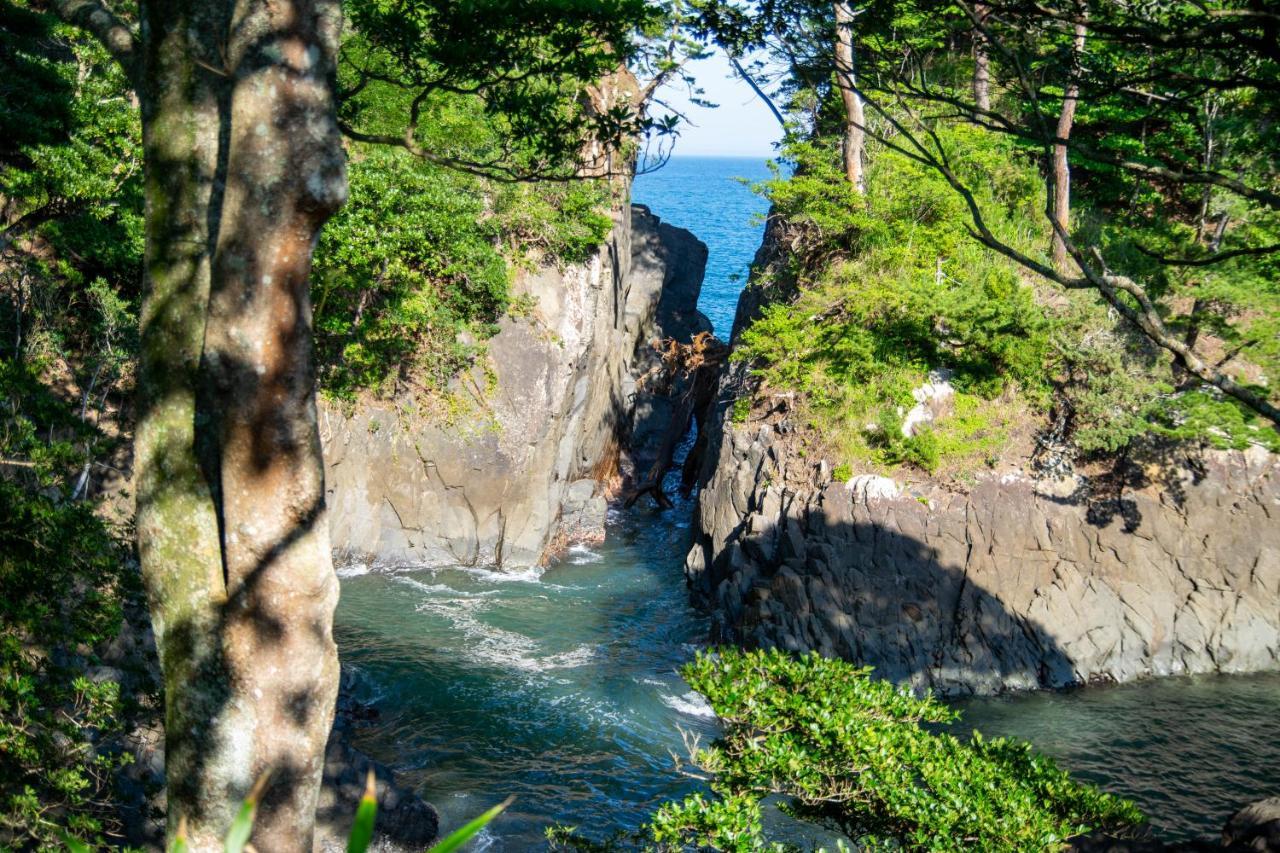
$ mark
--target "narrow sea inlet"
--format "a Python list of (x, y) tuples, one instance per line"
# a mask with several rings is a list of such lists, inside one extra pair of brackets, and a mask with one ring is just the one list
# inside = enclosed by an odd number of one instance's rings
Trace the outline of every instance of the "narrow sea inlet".
[[(479, 569), (403, 567), (393, 572), (368, 572), (361, 566), (345, 567), (336, 627), (343, 660), (356, 676), (356, 697), (375, 711), (355, 729), (357, 745), (392, 768), (440, 811), (447, 830), (514, 793), (514, 806), (492, 826), (474, 849), (520, 851), (540, 848), (545, 828), (556, 823), (581, 826), (590, 836), (638, 826), (658, 804), (699, 788), (699, 783), (677, 773), (670, 753), (686, 754), (686, 739), (715, 737), (712, 712), (676, 673), (707, 637), (707, 621), (688, 604), (682, 567), (689, 544), (690, 501), (661, 512), (646, 505), (612, 513), (604, 546), (576, 549), (548, 569), (506, 573)], [(960, 729), (1027, 738), (1077, 775), (1134, 799), (1168, 838), (1214, 836), (1234, 808), (1280, 790), (1280, 675), (1178, 679), (1014, 697), (963, 701)], [(676, 158), (664, 170), (637, 180), (634, 197), (673, 225), (691, 229), (710, 246), (710, 257), (701, 306), (721, 336), (727, 336), (739, 290), (761, 233), (751, 222), (764, 206), (737, 178), (759, 181), (769, 174), (760, 161), (719, 158)]]
[(358, 729), (359, 745), (395, 769), (441, 811), (444, 826), (456, 825), (513, 793), (517, 802), (493, 827), (493, 850), (524, 850), (539, 844), (543, 828), (559, 820), (595, 831), (607, 826), (634, 826), (658, 803), (697, 788), (674, 772), (669, 751), (684, 752), (681, 730), (707, 738), (715, 732), (710, 710), (675, 672), (706, 634), (706, 622), (689, 606), (680, 567), (687, 535), (688, 506), (662, 511), (640, 510), (611, 520), (609, 541), (597, 551), (574, 550), (564, 562), (546, 570), (509, 575), (479, 570), (417, 570), (345, 578), (339, 612), (339, 645), (358, 678), (357, 697), (378, 709), (376, 719)]
[[(634, 828), (661, 802), (699, 788), (676, 772), (670, 753), (685, 754), (684, 734), (708, 739), (716, 732), (710, 710), (675, 672), (705, 638), (706, 622), (688, 605), (681, 568), (687, 541), (688, 503), (669, 511), (641, 510), (611, 518), (608, 542), (598, 550), (579, 549), (549, 569), (508, 575), (482, 570), (444, 569), (361, 574), (344, 578), (337, 633), (344, 659), (357, 675), (356, 697), (376, 708), (376, 716), (357, 728), (357, 745), (390, 766), (440, 810), (444, 827), (456, 826), (512, 793), (518, 798), (477, 849), (512, 852), (539, 848), (544, 828), (559, 821), (597, 834), (605, 827)], [(1280, 787), (1280, 675), (1195, 677), (958, 702), (964, 716), (957, 729), (1027, 738), (1081, 777), (1133, 798), (1170, 839), (1216, 834), (1231, 811)]]

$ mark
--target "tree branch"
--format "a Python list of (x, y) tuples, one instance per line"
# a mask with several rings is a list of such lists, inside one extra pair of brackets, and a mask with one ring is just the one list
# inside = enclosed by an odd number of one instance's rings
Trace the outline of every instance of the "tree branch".
[(786, 130), (786, 122), (785, 118), (771, 97), (765, 92), (745, 69), (733, 51), (726, 48), (725, 52), (734, 70), (764, 103), (769, 109), (782, 128)]
[(68, 23), (78, 27), (95, 37), (121, 65), (135, 90), (140, 86), (140, 49), (136, 36), (128, 25), (99, 0), (51, 0), (51, 4), (58, 16)]
[[(882, 144), (932, 168), (961, 196), (970, 212), (972, 222), (971, 235), (984, 245), (1048, 280), (1070, 289), (1095, 288), (1117, 312), (1142, 332), (1154, 343), (1172, 354), (1188, 372), (1274, 422), (1280, 426), (1280, 408), (1205, 362), (1187, 344), (1166, 326), (1157, 307), (1143, 288), (1131, 279), (1110, 271), (1096, 247), (1091, 249), (1092, 262), (1053, 216), (1051, 208), (1046, 209), (1046, 217), (1082, 276), (1070, 277), (1028, 256), (997, 238), (987, 225), (973, 193), (955, 174), (946, 160), (945, 150), (936, 156), (895, 116), (875, 100), (860, 92), (865, 102), (882, 115), (901, 137), (907, 140), (914, 151), (905, 149), (884, 135), (863, 128)], [(935, 144), (941, 146), (940, 140), (929, 128), (925, 127)], [(1122, 297), (1122, 292), (1138, 304), (1136, 308)]]
[(1201, 267), (1213, 265), (1233, 258), (1259, 256), (1280, 252), (1280, 242), (1263, 246), (1243, 248), (1216, 253), (1202, 258), (1174, 258), (1163, 256), (1142, 246), (1137, 246), (1138, 251), (1164, 265), (1170, 266)]

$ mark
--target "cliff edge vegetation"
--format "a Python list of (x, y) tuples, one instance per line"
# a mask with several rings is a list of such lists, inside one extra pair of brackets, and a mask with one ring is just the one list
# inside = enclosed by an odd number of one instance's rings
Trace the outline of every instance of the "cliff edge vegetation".
[[(706, 21), (729, 51), (761, 50), (772, 59), (754, 66), (760, 81), (769, 84), (789, 131), (775, 177), (758, 188), (772, 202), (769, 261), (755, 270), (753, 310), (739, 317), (737, 360), (750, 364), (755, 403), (737, 403), (736, 420), (792, 404), (810, 430), (811, 448), (841, 472), (902, 466), (965, 476), (1016, 450), (1044, 466), (1119, 454), (1154, 437), (1229, 448), (1280, 448), (1273, 385), (1279, 367), (1280, 293), (1276, 288), (1276, 182), (1269, 61), (1243, 40), (1206, 41), (1177, 52), (1156, 37), (1156, 31), (1191, 32), (1192, 23), (1173, 7), (1139, 11), (1085, 3), (1059, 13), (1031, 4), (977, 5), (917, 2), (863, 8), (850, 21), (817, 4), (764, 4), (739, 17), (713, 2)], [(1213, 75), (1244, 67), (1232, 85)]]

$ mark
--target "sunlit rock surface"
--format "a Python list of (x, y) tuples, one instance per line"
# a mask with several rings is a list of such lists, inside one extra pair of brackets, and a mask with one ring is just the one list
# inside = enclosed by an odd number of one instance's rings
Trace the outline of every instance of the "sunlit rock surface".
[(372, 564), (530, 566), (558, 547), (600, 537), (603, 531), (605, 490), (616, 473), (619, 447), (634, 433), (641, 445), (654, 430), (663, 408), (636, 392), (636, 378), (648, 367), (651, 340), (673, 336), (684, 340), (708, 324), (695, 308), (706, 260), (706, 247), (689, 232), (666, 225), (640, 205), (618, 210), (610, 239), (590, 261), (564, 269), (546, 268), (520, 277), (513, 290), (536, 300), (532, 316), (503, 319), (500, 333), (487, 344), (494, 378), (476, 377), (481, 398), (461, 423), (411, 417), (389, 405), (365, 405), (349, 415), (331, 406), (320, 412), (332, 537), (335, 549), (350, 559)]

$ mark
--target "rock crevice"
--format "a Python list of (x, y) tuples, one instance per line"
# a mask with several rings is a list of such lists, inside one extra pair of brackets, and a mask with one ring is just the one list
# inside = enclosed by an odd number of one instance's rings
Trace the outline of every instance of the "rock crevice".
[(628, 446), (642, 455), (662, 415), (663, 403), (635, 386), (651, 362), (651, 341), (669, 337), (685, 340), (710, 324), (695, 310), (708, 250), (692, 233), (667, 225), (642, 206), (632, 205), (615, 212), (615, 224), (607, 243), (589, 261), (563, 269), (551, 267), (520, 276), (513, 290), (535, 303), (530, 317), (506, 317), (488, 347), (489, 376), (472, 377), (489, 391), (461, 424), (408, 415), (393, 404), (366, 404), (349, 413), (327, 406), (322, 413), (332, 541), (345, 560), (381, 565), (487, 565), (519, 567), (537, 564), (563, 544), (602, 537), (608, 481), (616, 474), (620, 447)]

